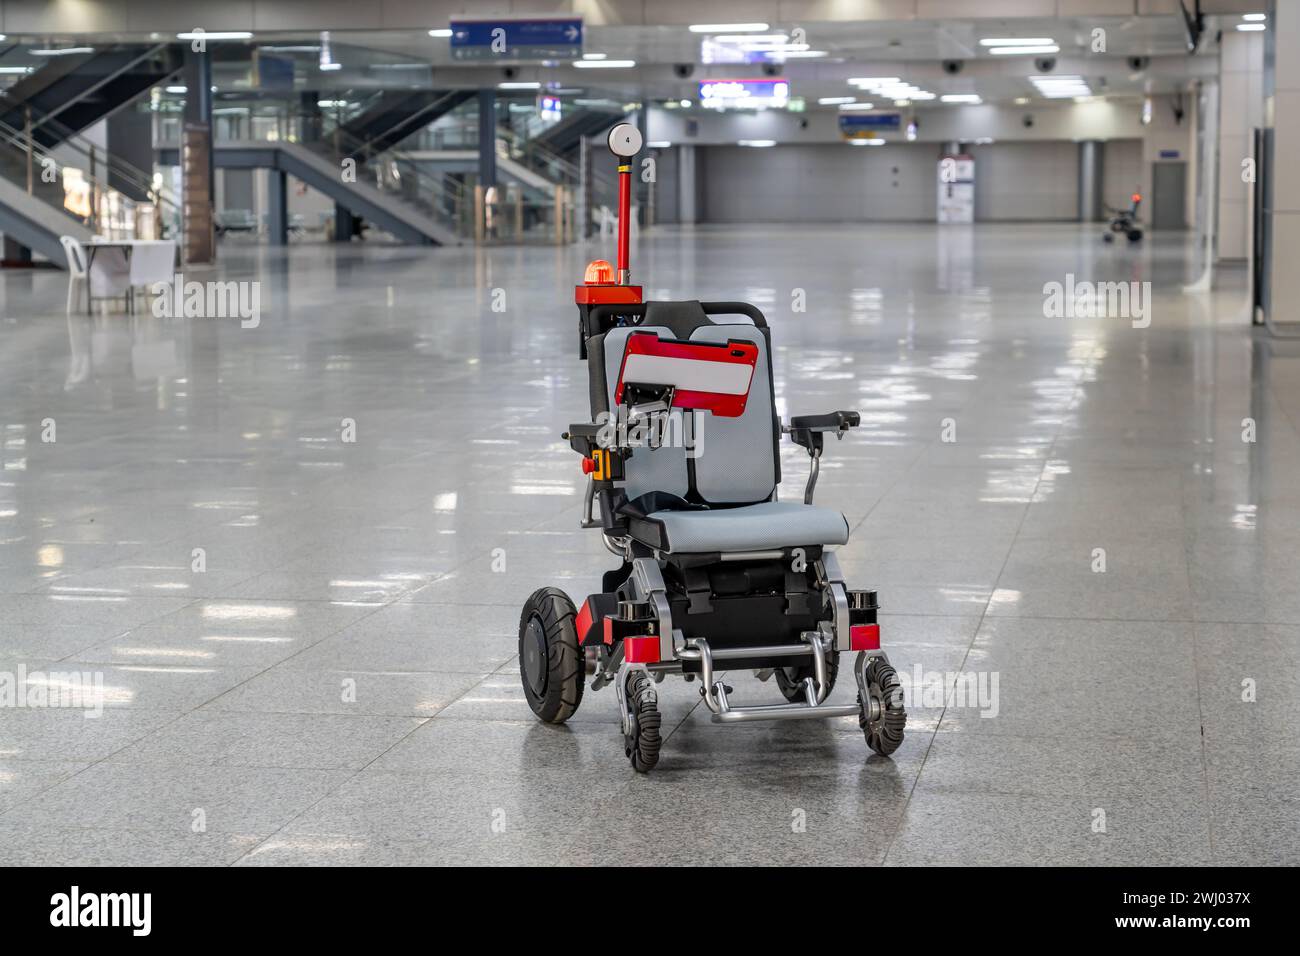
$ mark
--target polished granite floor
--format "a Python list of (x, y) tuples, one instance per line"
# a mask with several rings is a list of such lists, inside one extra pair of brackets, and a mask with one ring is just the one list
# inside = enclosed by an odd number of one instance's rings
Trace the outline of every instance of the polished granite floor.
[[(514, 640), (521, 600), (545, 583), (584, 596), (613, 559), (578, 523), (581, 474), (559, 431), (586, 416), (584, 367), (576, 358), (571, 285), (594, 250), (549, 247), (453, 250), (299, 244), (283, 252), (230, 243), (215, 277), (261, 281), (262, 321), (63, 316), (64, 278), (56, 273), (0, 273), (0, 689), (25, 667), (32, 685), (75, 671), (103, 676), (106, 705), (97, 719), (72, 708), (0, 707), (0, 861), (7, 863), (360, 864), (417, 863), (1300, 863), (1300, 746), (1300, 350), (1253, 334), (1243, 323), (1239, 278), (1221, 293), (1185, 295), (1190, 243), (1168, 235), (1137, 249), (1103, 245), (1096, 229), (1068, 225), (876, 226), (659, 229), (641, 240), (633, 265), (649, 296), (753, 300), (775, 330), (777, 389), (784, 414), (858, 407), (864, 427), (829, 451), (817, 502), (842, 508), (855, 530), (841, 557), (853, 585), (880, 589), (884, 642), (912, 688), (908, 738), (892, 760), (871, 758), (854, 720), (720, 727), (708, 723), (693, 686), (671, 680), (660, 687), (668, 735), (659, 769), (637, 777), (623, 759), (613, 692), (589, 693), (574, 721), (559, 729), (534, 722), (518, 686)], [(1044, 317), (1043, 284), (1067, 278), (1153, 282), (1152, 319)], [(798, 494), (807, 467), (798, 449), (785, 449), (786, 497)], [(748, 675), (733, 675), (737, 698), (773, 695)], [(1255, 420), (1256, 441), (1242, 442), (1243, 418)]]

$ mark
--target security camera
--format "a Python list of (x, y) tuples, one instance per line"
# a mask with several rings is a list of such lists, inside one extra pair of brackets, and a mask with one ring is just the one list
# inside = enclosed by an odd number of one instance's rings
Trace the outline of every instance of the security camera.
[(1145, 70), (1149, 64), (1149, 57), (1135, 55), (1127, 58), (1127, 65), (1131, 72), (1140, 72)]
[(799, 128), (802, 130), (806, 130), (809, 125), (807, 118), (801, 118), (799, 121)]
[(952, 75), (960, 73), (965, 65), (962, 60), (943, 60), (941, 66), (945, 73)]
[(502, 69), (502, 75), (507, 80), (514, 80), (518, 75), (518, 68), (511, 66), (507, 66)]
[(770, 63), (763, 66), (763, 74), (768, 77), (775, 77), (780, 75), (782, 71), (780, 65)]
[(673, 72), (676, 77), (682, 79), (686, 79), (691, 77), (696, 69), (694, 63), (680, 63), (673, 66)]
[(1041, 73), (1048, 73), (1054, 70), (1057, 62), (1055, 57), (1039, 57), (1034, 60), (1035, 68)]
[(1029, 128), (1033, 127), (1035, 121), (1032, 114), (1025, 114), (1022, 119), (1022, 124), (1025, 128)]

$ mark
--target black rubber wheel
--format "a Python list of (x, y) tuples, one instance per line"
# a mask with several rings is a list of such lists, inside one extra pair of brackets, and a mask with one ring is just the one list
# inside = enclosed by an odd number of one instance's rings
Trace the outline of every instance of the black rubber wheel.
[(894, 668), (881, 658), (873, 658), (868, 661), (865, 678), (868, 693), (881, 704), (881, 715), (876, 721), (870, 721), (860, 692), (858, 698), (860, 710), (859, 724), (871, 749), (882, 756), (887, 756), (893, 753), (903, 741), (906, 718), (901, 684)]
[(1127, 237), (1130, 242), (1136, 242), (1141, 240), (1143, 236), (1142, 230), (1134, 229), (1127, 232)]
[[(777, 686), (787, 701), (792, 703), (804, 701), (803, 684), (804, 677), (814, 677), (814, 667), (812, 662), (794, 667), (784, 667), (776, 668), (774, 674)], [(837, 678), (839, 663), (839, 653), (836, 649), (828, 652), (826, 661), (828, 686), (826, 696), (833, 690)]]
[(575, 624), (576, 610), (568, 596), (559, 588), (547, 587), (535, 591), (525, 603), (520, 620), (518, 652), (522, 684), (529, 706), (540, 719), (548, 723), (561, 724), (575, 713), (581, 702), (585, 686), (585, 659), (579, 644)]
[(625, 733), (625, 753), (636, 772), (646, 773), (658, 763), (661, 744), (661, 716), (657, 708), (657, 695), (647, 674), (641, 671), (631, 671), (627, 679), (626, 698), (630, 713), (629, 732)]

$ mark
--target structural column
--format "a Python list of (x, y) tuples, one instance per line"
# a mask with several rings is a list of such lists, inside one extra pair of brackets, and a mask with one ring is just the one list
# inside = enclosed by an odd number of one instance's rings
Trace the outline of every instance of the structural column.
[(1295, 266), (1300, 260), (1300, 180), (1293, 173), (1300, 164), (1300, 3), (1270, 3), (1265, 60), (1265, 94), (1272, 99), (1272, 155), (1266, 175), (1269, 187), (1262, 208), (1266, 289), (1264, 293), (1264, 308), (1271, 321), (1279, 323), (1300, 323), (1300, 271)]
[(287, 174), (280, 169), (270, 169), (268, 173), (268, 239), (272, 245), (286, 245), (288, 241), (288, 227), (289, 223), (287, 199), (288, 199)]
[(495, 91), (491, 89), (481, 89), (478, 93), (478, 138), (479, 166), (478, 171), (479, 185), (485, 190), (495, 185), (497, 180), (496, 159), (496, 135), (497, 117)]
[(1093, 222), (1102, 219), (1103, 174), (1104, 143), (1094, 140), (1079, 141), (1078, 219), (1082, 222)]
[(697, 152), (695, 144), (683, 144), (678, 147), (678, 199), (679, 221), (683, 224), (696, 224), (699, 220), (697, 197)]
[(1252, 183), (1242, 175), (1242, 162), (1253, 155), (1255, 130), (1263, 126), (1263, 79), (1265, 34), (1225, 30), (1220, 41), (1218, 146), (1219, 172), (1217, 187), (1218, 230), (1217, 255), (1220, 260), (1245, 260), (1249, 254), (1250, 244)]
[(211, 61), (207, 52), (197, 52), (190, 46), (185, 53), (183, 74), (187, 90), (180, 153), (182, 172), (182, 201), (184, 261), (188, 263), (211, 262), (215, 257), (213, 130), (212, 126)]

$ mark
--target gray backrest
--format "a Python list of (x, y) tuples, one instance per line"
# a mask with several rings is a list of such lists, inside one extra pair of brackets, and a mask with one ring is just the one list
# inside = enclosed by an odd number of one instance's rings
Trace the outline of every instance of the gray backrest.
[[(684, 447), (637, 448), (626, 462), (624, 490), (630, 500), (655, 490), (711, 504), (746, 504), (769, 499), (779, 481), (778, 436), (774, 408), (768, 337), (763, 330), (746, 321), (706, 321), (689, 331), (688, 340), (724, 344), (730, 339), (756, 343), (759, 353), (745, 410), (740, 416), (730, 418), (699, 410), (673, 410), (673, 416), (694, 416), (692, 432), (696, 444), (689, 454)], [(615, 393), (628, 337), (635, 332), (653, 332), (666, 339), (684, 339), (682, 327), (675, 332), (662, 326), (648, 324), (610, 329), (603, 337), (605, 407), (616, 411)], [(673, 422), (679, 436), (682, 432), (680, 420)]]

